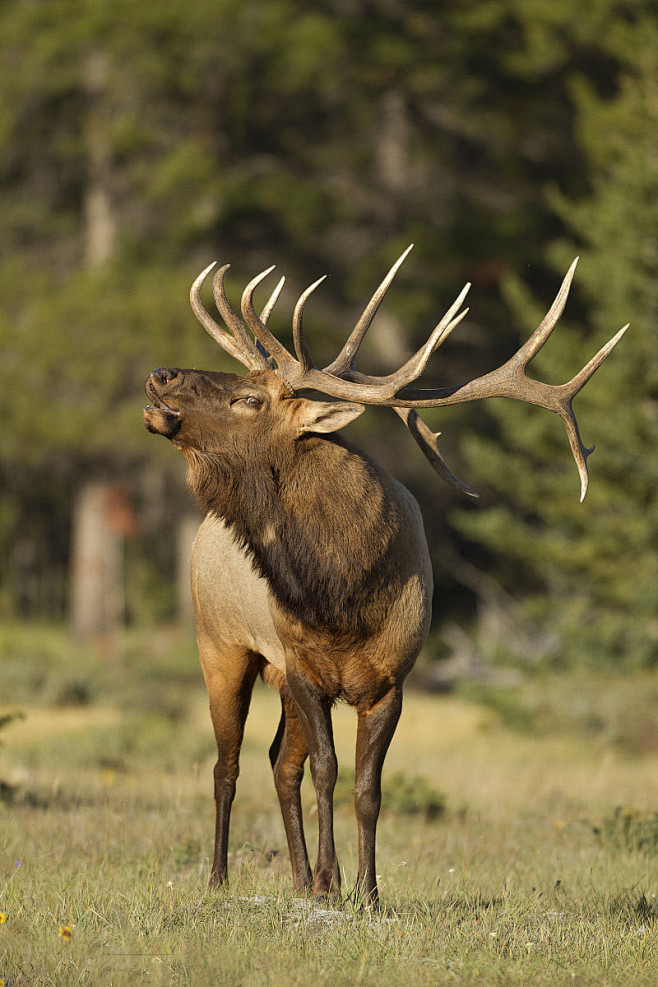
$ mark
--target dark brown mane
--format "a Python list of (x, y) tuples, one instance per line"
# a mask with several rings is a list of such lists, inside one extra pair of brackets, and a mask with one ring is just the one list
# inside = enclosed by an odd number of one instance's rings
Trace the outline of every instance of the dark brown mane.
[(391, 601), (399, 595), (400, 577), (394, 570), (392, 551), (400, 526), (400, 505), (387, 494), (379, 465), (337, 437), (308, 436), (296, 442), (292, 455), (280, 455), (269, 445), (267, 461), (259, 461), (251, 449), (249, 460), (238, 464), (221, 455), (190, 452), (188, 484), (205, 509), (221, 517), (251, 554), (256, 570), (266, 579), (276, 600), (289, 614), (311, 627), (354, 637), (370, 635), (385, 616)]

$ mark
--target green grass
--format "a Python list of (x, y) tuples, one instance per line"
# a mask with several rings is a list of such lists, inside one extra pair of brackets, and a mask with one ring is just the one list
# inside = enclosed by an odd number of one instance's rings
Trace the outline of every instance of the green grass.
[[(231, 889), (211, 892), (207, 888), (213, 832), (212, 780), (213, 742), (205, 695), (192, 644), (172, 632), (150, 639), (134, 635), (113, 658), (70, 643), (59, 630), (12, 628), (0, 636), (0, 669), (14, 685), (0, 713), (25, 712), (1, 731), (0, 875), (0, 974), (8, 985), (141, 984), (349, 985), (356, 984), (656, 985), (658, 979), (658, 756), (653, 749), (636, 753), (596, 732), (509, 727), (500, 711), (460, 699), (409, 695), (385, 771), (385, 805), (377, 839), (382, 911), (358, 911), (348, 898), (356, 872), (355, 822), (349, 801), (355, 729), (353, 712), (341, 706), (335, 712), (337, 747), (343, 770), (337, 803), (336, 835), (344, 878), (345, 899), (334, 906), (293, 895), (286, 846), (266, 753), (278, 720), (278, 698), (263, 687), (257, 688), (249, 721), (231, 830)], [(312, 788), (307, 780), (303, 791), (310, 848), (316, 843)], [(60, 686), (73, 680), (81, 685), (63, 701)], [(619, 692), (627, 701), (632, 689), (627, 681)], [(638, 702), (648, 687), (644, 678), (638, 684)], [(58, 933), (70, 925), (70, 940)]]

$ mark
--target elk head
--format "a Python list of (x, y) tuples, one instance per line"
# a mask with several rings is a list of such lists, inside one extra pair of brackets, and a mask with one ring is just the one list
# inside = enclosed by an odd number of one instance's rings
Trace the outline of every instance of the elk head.
[[(551, 385), (528, 378), (525, 369), (550, 336), (565, 305), (578, 260), (573, 262), (546, 317), (523, 346), (499, 368), (464, 384), (447, 388), (417, 389), (410, 386), (420, 377), (431, 356), (469, 311), (460, 308), (471, 285), (467, 284), (420, 349), (396, 372), (383, 376), (364, 375), (354, 368), (357, 351), (396, 273), (412, 247), (400, 256), (374, 293), (336, 359), (322, 370), (316, 367), (304, 336), (302, 321), (306, 300), (325, 278), (321, 278), (304, 291), (295, 305), (292, 324), (295, 357), (272, 334), (266, 324), (285, 281), (282, 277), (259, 316), (253, 305), (254, 290), (274, 268), (267, 268), (247, 285), (241, 299), (241, 320), (227, 300), (223, 280), (229, 264), (218, 269), (212, 282), (215, 301), (226, 328), (217, 324), (200, 301), (200, 287), (214, 263), (204, 270), (191, 286), (190, 299), (194, 314), (217, 343), (250, 371), (247, 376), (163, 367), (148, 375), (145, 388), (154, 405), (143, 410), (148, 430), (165, 435), (193, 461), (198, 454), (227, 454), (230, 449), (254, 457), (262, 447), (284, 434), (293, 441), (306, 433), (328, 433), (343, 427), (363, 412), (365, 405), (390, 406), (399, 414), (436, 472), (447, 482), (472, 496), (478, 495), (452, 474), (439, 451), (437, 438), (418, 415), (416, 409), (446, 406), (492, 397), (506, 397), (542, 407), (562, 417), (581, 480), (581, 501), (588, 487), (587, 458), (593, 449), (582, 444), (571, 402), (616, 345), (628, 327), (624, 326), (566, 385)], [(312, 401), (297, 396), (302, 390), (314, 390), (339, 400), (331, 403)]]
[(165, 436), (190, 459), (199, 454), (229, 456), (258, 457), (259, 450), (276, 444), (286, 436), (291, 442), (307, 433), (329, 433), (344, 427), (364, 411), (364, 406), (350, 403), (313, 401), (297, 397), (277, 374), (270, 370), (250, 372), (247, 376), (179, 368), (159, 368), (148, 375), (145, 388), (155, 407), (144, 408), (144, 421), (148, 430)]

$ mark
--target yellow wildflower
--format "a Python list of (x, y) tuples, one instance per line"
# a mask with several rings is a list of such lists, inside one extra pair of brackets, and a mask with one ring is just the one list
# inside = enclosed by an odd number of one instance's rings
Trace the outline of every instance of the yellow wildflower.
[(70, 924), (60, 926), (58, 934), (65, 942), (69, 942), (71, 939), (73, 930), (73, 926)]
[[(6, 921), (6, 913), (2, 912), (0, 912), (0, 925), (4, 924)], [(2, 987), (1, 983), (0, 987)]]

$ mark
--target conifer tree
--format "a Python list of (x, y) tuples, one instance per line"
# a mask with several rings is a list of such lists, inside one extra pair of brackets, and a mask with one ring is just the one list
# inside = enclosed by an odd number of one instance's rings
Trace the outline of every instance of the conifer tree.
[[(649, 13), (633, 36), (634, 69), (625, 73), (615, 100), (602, 99), (582, 81), (575, 91), (579, 140), (588, 168), (591, 193), (575, 202), (550, 189), (548, 198), (570, 235), (552, 243), (546, 252), (555, 270), (563, 272), (575, 253), (581, 254), (573, 297), (550, 343), (533, 364), (532, 371), (553, 383), (568, 379), (585, 354), (593, 351), (622, 324), (629, 320), (632, 326), (615, 352), (576, 401), (585, 442), (596, 441), (596, 450), (590, 460), (591, 487), (583, 506), (578, 505), (577, 482), (559, 421), (500, 402), (492, 411), (496, 428), (495, 438), (470, 439), (467, 457), (485, 488), (495, 491), (496, 506), (459, 514), (458, 523), (470, 538), (486, 545), (498, 562), (498, 577), (509, 586), (520, 583), (527, 587), (525, 606), (544, 633), (545, 655), (566, 663), (649, 665), (658, 662), (658, 152), (658, 17)], [(507, 279), (507, 298), (519, 325), (536, 325), (543, 306), (517, 280)]]

